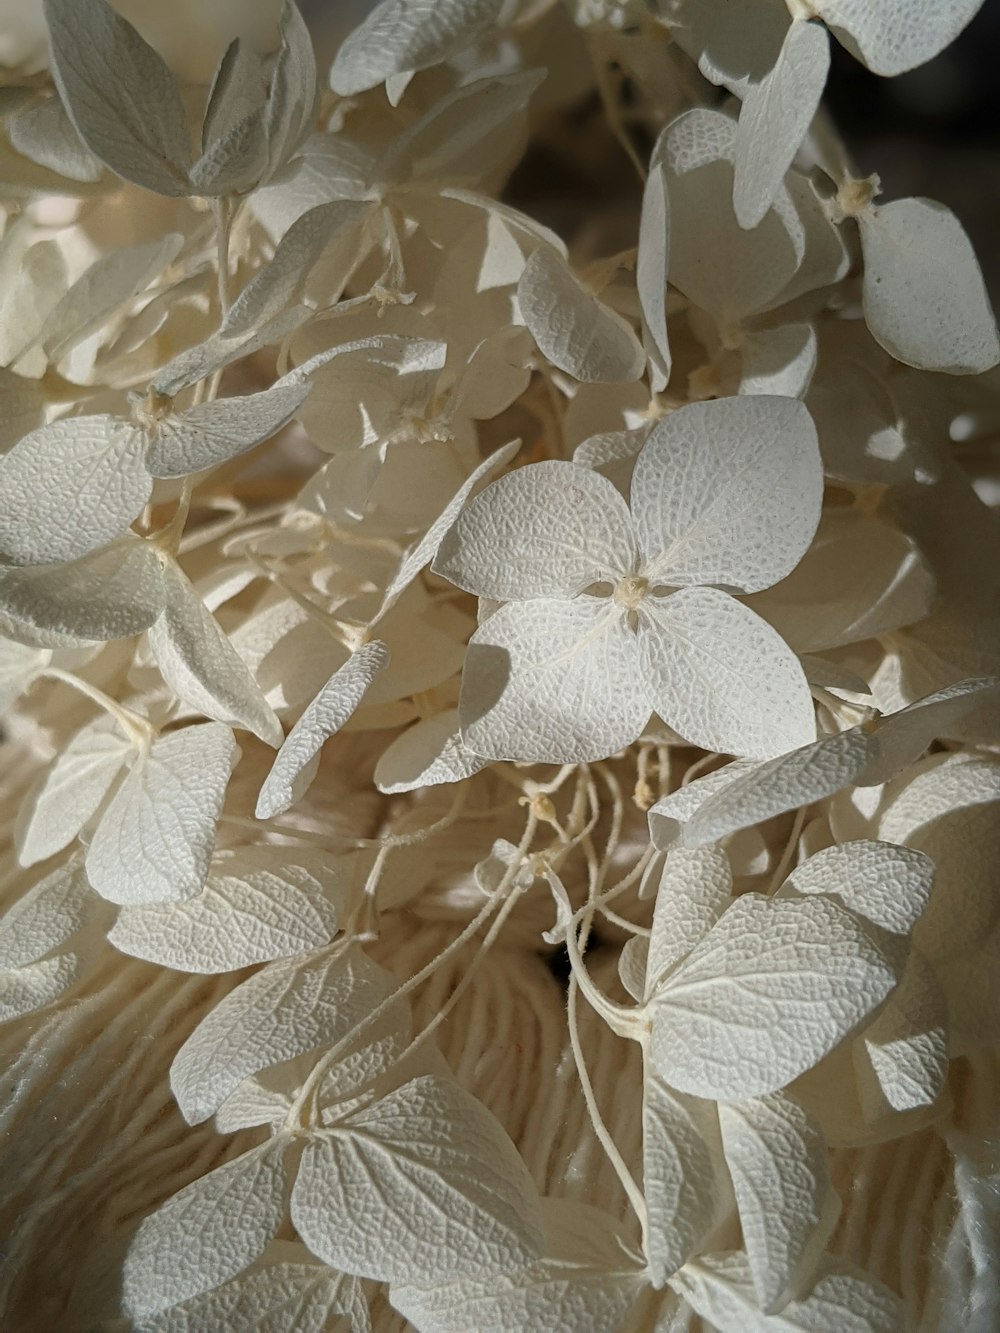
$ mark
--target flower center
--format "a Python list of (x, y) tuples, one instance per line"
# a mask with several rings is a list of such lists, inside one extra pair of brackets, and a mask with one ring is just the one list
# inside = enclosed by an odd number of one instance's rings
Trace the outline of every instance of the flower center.
[(615, 603), (629, 610), (635, 610), (648, 592), (649, 582), (646, 578), (636, 575), (628, 575), (618, 580), (613, 590), (613, 599)]

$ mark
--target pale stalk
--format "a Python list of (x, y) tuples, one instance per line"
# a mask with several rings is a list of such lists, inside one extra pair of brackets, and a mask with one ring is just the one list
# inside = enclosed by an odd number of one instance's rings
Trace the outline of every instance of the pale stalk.
[(95, 703), (118, 723), (138, 748), (144, 747), (156, 733), (156, 729), (148, 721), (112, 699), (97, 687), (65, 670), (54, 666), (49, 666), (39, 673), (41, 677), (57, 680), (72, 687)]

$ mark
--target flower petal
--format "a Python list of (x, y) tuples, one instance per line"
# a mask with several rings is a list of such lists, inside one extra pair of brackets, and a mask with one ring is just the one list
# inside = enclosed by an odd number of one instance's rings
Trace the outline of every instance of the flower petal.
[(638, 636), (642, 671), (652, 705), (664, 720), (690, 742), (710, 750), (752, 758), (770, 758), (815, 740), (815, 720), (808, 682), (796, 655), (767, 623), (729, 595), (711, 588), (688, 588), (666, 598), (649, 598), (643, 605)]
[(815, 428), (806, 408), (796, 400), (761, 395), (690, 404), (671, 413), (655, 427), (636, 461), (631, 490), (631, 508), (648, 578), (673, 585), (714, 584), (746, 593), (769, 587), (788, 574), (804, 555), (816, 531), (822, 503), (823, 479)]
[(545, 461), (529, 465), (498, 479), (464, 509), (442, 542), (433, 564), (434, 571), (470, 592), (499, 600), (570, 597), (592, 584), (633, 571), (637, 557), (630, 516), (624, 500), (611, 482), (591, 469), (560, 461)]
[(602, 759), (637, 739), (651, 712), (642, 681), (635, 638), (619, 609), (606, 599), (583, 597), (570, 601), (533, 601), (509, 603), (487, 620), (471, 639), (462, 684), (460, 711), (463, 744), (485, 758), (527, 762), (576, 763)]

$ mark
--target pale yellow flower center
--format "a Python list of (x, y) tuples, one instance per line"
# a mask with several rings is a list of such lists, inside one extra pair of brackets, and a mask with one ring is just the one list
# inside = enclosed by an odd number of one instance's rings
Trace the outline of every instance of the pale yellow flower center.
[(630, 575), (619, 579), (614, 588), (613, 597), (615, 603), (629, 610), (635, 610), (648, 592), (649, 582), (646, 578), (635, 575)]

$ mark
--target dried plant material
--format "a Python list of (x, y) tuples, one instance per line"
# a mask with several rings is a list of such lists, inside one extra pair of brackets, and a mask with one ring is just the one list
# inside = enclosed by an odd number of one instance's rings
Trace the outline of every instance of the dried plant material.
[(162, 677), (178, 699), (212, 720), (248, 730), (276, 748), (284, 741), (281, 726), (250, 673), (182, 571), (172, 562), (164, 562), (165, 607), (148, 632), (150, 647)]
[(276, 848), (250, 847), (217, 858), (202, 890), (197, 896), (168, 904), (122, 908), (107, 938), (123, 952), (167, 966), (200, 973), (217, 973), (237, 970), (252, 964), (317, 949), (329, 942), (337, 928), (336, 908), (309, 867), (288, 863), (287, 856)]
[(152, 492), (152, 480), (143, 464), (143, 436), (126, 423), (105, 417), (85, 417), (52, 423), (25, 437), (0, 462), (0, 481), (5, 486), (4, 509), (0, 523), (0, 557), (9, 565), (44, 565), (77, 560), (123, 535), (145, 506)]
[(588, 292), (556, 255), (540, 247), (528, 260), (517, 286), (517, 297), (522, 319), (545, 355), (555, 366), (585, 383), (637, 380), (644, 369), (645, 359), (641, 346), (629, 326), (616, 314)]
[[(0, 140), (0, 1024), (6, 1082), (0, 1321), (7, 1328), (465, 1333), (477, 1330), (930, 1330), (992, 1320), (999, 1267), (993, 1248), (1000, 769), (1000, 566), (993, 450), (997, 329), (962, 223), (941, 206), (856, 177), (821, 101), (833, 39), (886, 77), (929, 60), (970, 21), (977, 1), (731, 0), (395, 0), (314, 16), (333, 67), (317, 69), (309, 25), (292, 0), (176, 11), (175, 41), (133, 0), (47, 0), (6, 20)], [(732, 98), (707, 106), (705, 78)]]
[(948, 209), (932, 200), (903, 199), (868, 210), (858, 217), (865, 260), (864, 298), (866, 319), (876, 339), (896, 358), (914, 366), (957, 374), (979, 373), (1000, 361), (1000, 339), (975, 255), (962, 226)]
[(359, 649), (334, 675), (303, 713), (281, 747), (258, 799), (256, 816), (264, 820), (288, 808), (295, 798), (295, 781), (317, 753), (326, 740), (340, 729), (359, 705), (375, 679), (389, 664), (389, 653), (384, 643), (375, 640)]
[(494, 25), (502, 8), (500, 0), (392, 0), (381, 0), (358, 28), (344, 40), (331, 69), (331, 87), (340, 95), (349, 96), (393, 78), (410, 74), (446, 59), (474, 38)]
[[(130, 1249), (124, 1273), (124, 1305), (135, 1318), (156, 1314), (188, 1298), (206, 1292), (235, 1276), (261, 1255), (275, 1235), (283, 1215), (283, 1143), (277, 1139), (193, 1182), (143, 1223)], [(233, 1228), (233, 1219), (238, 1219), (238, 1231)]]
[[(424, 1075), (321, 1133), (306, 1147), (291, 1201), (291, 1218), (310, 1249), (336, 1268), (392, 1282), (432, 1282), (462, 1271), (475, 1278), (492, 1270), (513, 1271), (535, 1258), (542, 1247), (542, 1231), (530, 1178), (509, 1140), (483, 1106), (454, 1083)], [(341, 1216), (354, 1216), (358, 1224), (348, 1230), (330, 1223)], [(442, 1231), (441, 1216), (450, 1220)]]
[(216, 833), (215, 826), (237, 750), (230, 728), (216, 723), (204, 723), (166, 736), (154, 742), (138, 756), (104, 812), (86, 855), (87, 876), (95, 890), (112, 902), (133, 903), (168, 901), (196, 895), (204, 884)]
[[(763, 755), (778, 734), (791, 745), (812, 733), (811, 705), (800, 666), (772, 630), (722, 589), (744, 592), (771, 585), (792, 567), (815, 531), (820, 479), (814, 433), (807, 415), (789, 400), (758, 398), (689, 405), (659, 423), (641, 450), (632, 473), (630, 513), (615, 487), (599, 474), (565, 463), (537, 463), (495, 483), (463, 512), (434, 567), (479, 597), (515, 598), (484, 622), (471, 641), (460, 704), (463, 743), (486, 758), (579, 760), (602, 757), (634, 740), (653, 710), (695, 744), (747, 755)], [(738, 483), (744, 458), (763, 484), (759, 498)], [(721, 644), (742, 643), (741, 667), (725, 661)], [(767, 522), (769, 504), (783, 508), (781, 536)], [(610, 584), (612, 596), (600, 598), (584, 591), (594, 584)], [(711, 716), (704, 703), (706, 689), (716, 702)]]
[(741, 227), (750, 229), (759, 225), (772, 202), (817, 110), (829, 68), (829, 43), (820, 24), (795, 20), (788, 29), (777, 64), (760, 83), (751, 85), (743, 99), (735, 160), (734, 208)]
[[(723, 1100), (774, 1092), (817, 1063), (887, 997), (898, 979), (874, 939), (856, 918), (827, 899), (781, 901), (750, 894), (737, 899), (681, 965), (662, 982), (650, 1000), (652, 1012), (651, 1062), (670, 1085), (699, 1097)], [(681, 1010), (686, 1016), (682, 1025), (674, 1015)]]
[[(85, 0), (80, 4), (59, 0), (46, 0), (45, 11), (50, 34), (53, 69), (65, 107), (82, 139), (101, 161), (123, 178), (167, 196), (184, 196), (189, 192), (188, 173), (191, 157), (186, 116), (177, 84), (161, 57), (105, 0)], [(156, 107), (152, 116), (144, 109)]]
[(720, 1105), (719, 1114), (723, 1148), (732, 1178), (756, 1295), (762, 1310), (769, 1313), (780, 1309), (806, 1285), (799, 1275), (810, 1272), (830, 1236), (839, 1210), (829, 1177), (824, 1136), (802, 1108), (786, 1095), (776, 1093), (750, 1101)]

